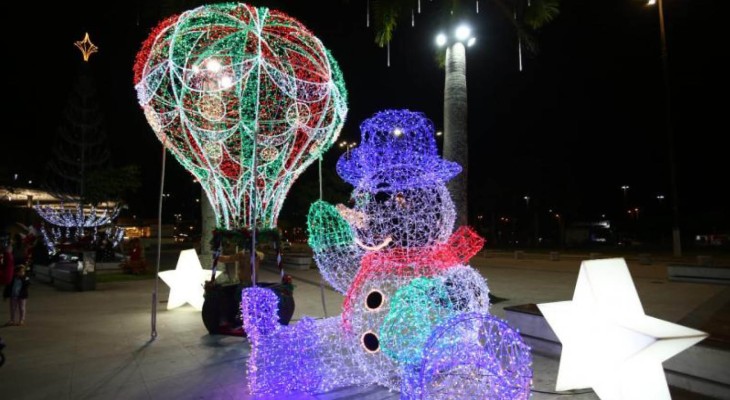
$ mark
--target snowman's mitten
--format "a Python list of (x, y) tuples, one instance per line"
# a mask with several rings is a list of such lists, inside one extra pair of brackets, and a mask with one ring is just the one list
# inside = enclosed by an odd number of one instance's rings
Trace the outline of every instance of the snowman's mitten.
[(319, 200), (311, 205), (308, 215), (309, 244), (314, 253), (314, 258), (323, 276), (338, 292), (345, 293), (352, 282), (360, 266), (360, 261), (363, 255), (364, 251), (355, 243), (353, 229), (332, 204)]

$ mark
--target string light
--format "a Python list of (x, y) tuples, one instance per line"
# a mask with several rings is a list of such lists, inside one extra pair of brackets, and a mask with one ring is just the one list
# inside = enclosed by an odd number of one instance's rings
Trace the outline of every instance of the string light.
[(58, 244), (67, 241), (74, 241), (78, 242), (87, 237), (93, 242), (97, 241), (99, 229), (104, 227), (104, 232), (107, 239), (111, 241), (113, 247), (117, 246), (124, 236), (124, 228), (112, 226), (113, 220), (118, 216), (120, 209), (118, 205), (99, 213), (95, 207), (91, 206), (88, 214), (80, 204), (76, 205), (75, 209), (67, 208), (62, 204), (57, 208), (37, 203), (33, 208), (46, 222), (52, 226), (49, 232), (44, 225), (41, 225), (41, 232), (49, 254), (54, 254), (58, 252)]
[[(281, 326), (276, 323), (276, 297), (269, 291), (259, 288), (244, 290), (242, 308), (245, 329), (251, 333), (252, 351), (248, 366), (250, 388), (254, 394), (317, 393), (347, 386), (376, 383), (402, 393), (403, 398), (416, 398), (427, 393), (435, 398), (467, 398), (526, 399), (530, 389), (529, 349), (511, 328), (489, 315), (488, 287), (483, 277), (466, 263), (483, 247), (484, 240), (468, 227), (461, 227), (452, 233), (455, 219), (454, 207), (445, 183), (461, 170), (457, 164), (439, 158), (435, 144), (433, 124), (420, 113), (403, 110), (391, 110), (378, 113), (361, 124), (362, 144), (340, 158), (336, 168), (341, 177), (354, 186), (352, 208), (318, 201), (311, 206), (308, 217), (309, 242), (323, 277), (338, 291), (345, 293), (342, 315), (320, 320), (305, 319), (292, 326)], [(459, 397), (440, 391), (441, 385), (447, 383), (458, 388)], [(448, 345), (459, 345), (456, 351)]]
[(323, 201), (317, 201), (310, 206), (308, 217), (308, 242), (314, 253), (314, 258), (324, 279), (337, 291), (344, 294), (354, 278), (360, 266), (360, 261), (364, 252), (354, 241), (354, 234), (351, 227), (334, 206)]
[(236, 3), (202, 6), (161, 22), (143, 44), (135, 64), (135, 84), (140, 104), (150, 125), (161, 142), (202, 185), (215, 211), (218, 226), (229, 229), (251, 226), (254, 212), (257, 226), (267, 228), (274, 227), (286, 194), (297, 177), (337, 140), (347, 111), (344, 83), (338, 65), (319, 40), (298, 21), (278, 11)]
[(500, 399), (523, 400), (529, 399), (532, 376), (530, 348), (523, 341), (518, 332), (503, 321), (491, 315), (480, 313), (461, 313), (452, 317), (445, 323), (433, 330), (424, 347), (424, 353), (420, 366), (411, 372), (418, 373), (417, 384), (409, 388), (408, 398), (427, 399)]

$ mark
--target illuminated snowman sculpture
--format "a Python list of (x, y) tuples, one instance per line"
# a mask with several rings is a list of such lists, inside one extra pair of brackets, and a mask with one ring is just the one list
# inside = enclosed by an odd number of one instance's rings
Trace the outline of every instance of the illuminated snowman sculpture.
[(244, 322), (252, 347), (248, 371), (249, 386), (254, 393), (282, 394), (296, 392), (319, 393), (346, 386), (376, 383), (401, 392), (403, 398), (495, 398), (528, 399), (531, 376), (529, 349), (507, 324), (488, 314), (489, 301), (486, 281), (466, 262), (481, 249), (484, 240), (466, 226), (452, 232), (456, 213), (445, 183), (461, 171), (459, 166), (438, 156), (432, 123), (420, 113), (403, 110), (391, 110), (378, 113), (361, 124), (362, 144), (341, 157), (337, 165), (338, 175), (354, 186), (351, 207), (330, 204), (320, 201), (313, 204), (309, 214), (310, 244), (323, 277), (337, 290), (345, 295), (342, 315), (316, 320), (306, 318), (293, 326), (280, 326), (277, 321), (277, 299), (270, 290), (258, 288), (244, 290), (242, 305)]

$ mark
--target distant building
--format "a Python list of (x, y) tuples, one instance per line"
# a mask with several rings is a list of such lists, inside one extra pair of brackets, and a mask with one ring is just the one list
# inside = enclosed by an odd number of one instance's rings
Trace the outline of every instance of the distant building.
[(565, 244), (568, 246), (579, 246), (601, 244), (609, 244), (614, 242), (614, 234), (611, 228), (610, 221), (606, 220), (593, 222), (576, 222), (565, 228)]

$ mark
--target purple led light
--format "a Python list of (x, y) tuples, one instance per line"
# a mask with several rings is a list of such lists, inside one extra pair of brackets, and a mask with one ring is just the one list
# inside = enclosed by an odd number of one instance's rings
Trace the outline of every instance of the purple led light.
[(361, 124), (361, 144), (341, 157), (337, 164), (337, 172), (346, 181), (357, 187), (393, 191), (428, 186), (438, 181), (445, 182), (453, 177), (461, 171), (461, 167), (456, 163), (441, 159), (438, 155), (432, 122), (421, 113), (407, 110), (387, 110), (378, 113)]
[[(408, 398), (421, 399), (496, 399), (525, 400), (529, 399), (532, 376), (530, 348), (523, 341), (519, 333), (497, 317), (480, 313), (463, 313), (453, 317), (434, 329), (426, 344), (420, 368), (418, 385), (411, 384), (402, 389), (413, 391), (404, 395)], [(412, 382), (412, 377), (403, 382)]]

